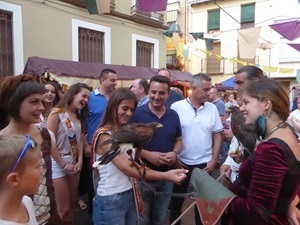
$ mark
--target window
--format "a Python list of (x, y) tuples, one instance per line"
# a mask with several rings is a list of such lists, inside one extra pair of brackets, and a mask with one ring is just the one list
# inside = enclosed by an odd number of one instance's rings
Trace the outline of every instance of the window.
[(109, 27), (102, 26), (100, 25), (78, 20), (72, 18), (72, 50), (73, 58), (72, 56), (73, 61), (90, 62), (102, 63), (109, 64), (111, 63), (111, 32)]
[(153, 61), (154, 45), (155, 44), (141, 41), (137, 41), (136, 44), (136, 62), (136, 66), (147, 67), (153, 67)]
[(79, 28), (78, 36), (79, 42), (79, 61), (82, 62), (103, 63), (104, 63), (104, 33), (102, 32), (97, 31), (84, 28)]
[(209, 51), (214, 54), (212, 54), (207, 56), (207, 73), (211, 75), (222, 74), (224, 73), (224, 60), (218, 60), (215, 55), (221, 55), (221, 42), (213, 42), (213, 49)]
[(167, 66), (169, 64), (171, 65), (174, 64), (172, 65), (176, 64), (177, 58), (176, 57), (176, 53), (172, 54), (167, 54), (166, 60)]
[(12, 13), (6, 11), (0, 10), (0, 78), (3, 78), (8, 75), (13, 75), (13, 56), (12, 35)]
[(255, 4), (248, 4), (246, 5), (241, 5), (241, 26), (244, 28), (248, 27), (252, 27), (254, 26), (255, 18)]
[(216, 10), (212, 11), (208, 11), (208, 31), (215, 30), (220, 30), (220, 10)]
[(22, 15), (21, 10), (21, 6), (1, 1), (0, 2), (0, 78), (11, 75), (20, 74), (24, 71), (24, 63), (23, 40)]
[(134, 34), (132, 34), (132, 66), (138, 66), (155, 68), (159, 68), (159, 40), (145, 36)]

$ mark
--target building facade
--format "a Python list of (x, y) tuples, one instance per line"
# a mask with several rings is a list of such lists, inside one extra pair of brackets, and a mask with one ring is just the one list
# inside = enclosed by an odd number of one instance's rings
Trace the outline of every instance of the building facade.
[[(260, 67), (270, 77), (281, 80), (287, 87), (296, 83), (297, 71), (300, 67), (300, 52), (288, 45), (290, 43), (300, 43), (300, 37), (292, 41), (285, 38), (270, 27), (271, 24), (287, 21), (299, 18), (300, 5), (299, 0), (288, 0), (284, 1), (274, 0), (195, 0), (169, 0), (167, 16), (167, 22), (170, 24), (177, 23), (180, 28), (175, 31), (177, 34), (170, 39), (167, 48), (170, 59), (173, 53), (173, 59), (181, 54), (184, 59), (184, 68), (194, 74), (201, 72), (205, 72), (212, 76), (214, 83), (218, 83), (229, 78), (242, 66), (252, 64)], [(240, 50), (239, 43), (242, 43), (239, 34), (241, 30), (242, 32), (249, 31), (245, 37), (254, 36), (243, 46), (248, 47), (256, 42), (257, 45), (252, 56), (245, 58), (242, 53), (249, 50)], [(173, 16), (174, 12), (174, 5), (178, 5), (177, 17)], [(183, 38), (183, 49), (178, 45)], [(256, 31), (258, 35), (258, 39), (254, 37)], [(173, 49), (168, 46), (174, 45)], [(177, 51), (174, 56), (174, 49)], [(182, 50), (182, 54), (177, 52)]]
[(164, 24), (164, 12), (141, 12), (136, 1), (130, 0), (106, 0), (110, 6), (109, 12), (102, 14), (95, 14), (91, 15), (86, 8), (83, 0), (6, 0), (4, 1), (0, 0), (0, 49), (1, 53), (0, 60), (0, 77), (19, 74), (23, 72), (24, 66), (28, 58), (32, 56), (36, 56), (44, 58), (89, 62), (147, 67), (156, 68), (165, 67), (166, 63), (165, 42), (162, 32), (168, 28)]

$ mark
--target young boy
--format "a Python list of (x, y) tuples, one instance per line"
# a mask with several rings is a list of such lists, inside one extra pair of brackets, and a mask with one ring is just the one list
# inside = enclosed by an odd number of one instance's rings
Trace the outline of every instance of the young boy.
[(29, 196), (37, 192), (40, 184), (40, 181), (43, 170), (41, 166), (41, 152), (40, 147), (30, 136), (10, 135), (0, 135), (0, 211), (0, 225), (36, 225), (38, 224), (35, 217), (35, 211), (33, 203)]

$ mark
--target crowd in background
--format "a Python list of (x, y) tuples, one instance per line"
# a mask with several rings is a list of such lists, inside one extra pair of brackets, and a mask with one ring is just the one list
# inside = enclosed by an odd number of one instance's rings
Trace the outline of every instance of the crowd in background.
[[(189, 190), (193, 169), (200, 169), (211, 175), (214, 171), (220, 170), (223, 184), (235, 195), (218, 216), (222, 225), (265, 224), (300, 225), (299, 201), (300, 183), (300, 147), (298, 142), (300, 131), (300, 101), (297, 97), (292, 108), (287, 90), (278, 81), (265, 77), (262, 70), (254, 66), (244, 66), (235, 73), (235, 91), (222, 93), (212, 85), (212, 77), (202, 73), (193, 75), (190, 81), (190, 94), (184, 98), (182, 91), (171, 87), (172, 78), (168, 69), (161, 69), (148, 81), (144, 79), (135, 79), (130, 88), (117, 88), (117, 72), (110, 69), (104, 69), (99, 76), (99, 86), (93, 90), (84, 83), (73, 84), (64, 92), (57, 81), (37, 82), (32, 75), (22, 75), (7, 77), (0, 81), (0, 158), (1, 162), (0, 169), (0, 224), (21, 224), (70, 225), (74, 223), (75, 204), (79, 204), (81, 210), (88, 209), (95, 225), (135, 225), (163, 225), (169, 209), (170, 211), (170, 223), (182, 224), (176, 219), (182, 214), (183, 197)], [(136, 123), (156, 123), (162, 125), (154, 133), (153, 137), (138, 150), (132, 147), (123, 153), (116, 156), (104, 166), (92, 168), (92, 164), (112, 149), (121, 147), (108, 142), (114, 133), (126, 125)], [(201, 215), (207, 210), (198, 206), (194, 208), (196, 225), (206, 224)], [(135, 157), (140, 159), (138, 163), (134, 163)], [(81, 197), (88, 194), (88, 200)], [(208, 196), (199, 196), (204, 199)]]

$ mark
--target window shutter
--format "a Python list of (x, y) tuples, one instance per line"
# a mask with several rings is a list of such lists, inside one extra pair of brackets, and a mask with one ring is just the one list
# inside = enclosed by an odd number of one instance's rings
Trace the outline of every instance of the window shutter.
[(216, 11), (212, 11), (208, 12), (208, 30), (219, 30), (220, 28), (220, 10), (214, 10)]
[(255, 20), (255, 4), (250, 4), (252, 5), (242, 5), (241, 8), (241, 23), (254, 22)]

